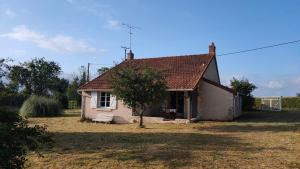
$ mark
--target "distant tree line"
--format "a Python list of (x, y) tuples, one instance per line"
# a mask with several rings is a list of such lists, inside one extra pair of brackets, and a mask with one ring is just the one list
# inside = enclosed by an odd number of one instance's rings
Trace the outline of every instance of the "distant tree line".
[[(81, 97), (77, 91), (79, 87), (87, 82), (87, 71), (85, 67), (81, 66), (78, 73), (74, 74), (73, 79), (66, 79), (61, 77), (61, 73), (62, 73), (60, 65), (55, 62), (45, 60), (45, 58), (36, 58), (29, 61), (10, 66), (11, 59), (0, 59), (0, 106), (11, 106), (20, 107), (24, 100), (30, 96), (33, 95), (49, 97), (53, 98), (59, 102), (63, 108), (68, 108), (68, 101), (71, 100), (75, 101), (79, 107), (81, 103)], [(97, 70), (100, 75), (109, 69), (104, 67)]]

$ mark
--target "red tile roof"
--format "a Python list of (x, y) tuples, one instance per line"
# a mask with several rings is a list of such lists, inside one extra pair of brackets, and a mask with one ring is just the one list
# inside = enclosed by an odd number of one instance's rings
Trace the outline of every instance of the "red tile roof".
[[(160, 71), (165, 75), (167, 85), (168, 89), (173, 90), (194, 90), (202, 77), (204, 72), (214, 56), (215, 55), (203, 54), (198, 55), (192, 55), (176, 56), (166, 57), (152, 58), (138, 59), (128, 60), (124, 61), (116, 66), (123, 66), (129, 63), (133, 63), (133, 64), (146, 66)], [(83, 85), (78, 89), (82, 90), (103, 89), (111, 89), (108, 81), (109, 75), (109, 71), (87, 83)]]

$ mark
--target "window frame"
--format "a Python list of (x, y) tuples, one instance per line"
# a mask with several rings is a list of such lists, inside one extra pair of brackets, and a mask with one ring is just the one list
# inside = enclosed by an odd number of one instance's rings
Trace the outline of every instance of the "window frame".
[[(108, 92), (101, 91), (97, 92), (97, 108), (102, 109), (110, 109), (111, 107), (111, 101), (112, 97), (111, 99), (112, 95), (111, 92)], [(104, 103), (104, 105), (101, 104)]]

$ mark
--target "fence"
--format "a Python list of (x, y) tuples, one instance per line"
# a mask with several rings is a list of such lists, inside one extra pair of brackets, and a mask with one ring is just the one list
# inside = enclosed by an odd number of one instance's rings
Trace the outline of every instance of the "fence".
[[(286, 110), (300, 110), (300, 97), (281, 97), (281, 109)], [(254, 109), (261, 110), (271, 110), (273, 109), (268, 109), (268, 107), (264, 105), (270, 105), (271, 103), (271, 101), (265, 100), (263, 102), (263, 97), (256, 97), (255, 100)], [(275, 104), (276, 102), (277, 101), (272, 101), (272, 104)], [(265, 98), (267, 98), (266, 96)]]
[(68, 103), (68, 109), (74, 109), (78, 108), (77, 100), (69, 100)]

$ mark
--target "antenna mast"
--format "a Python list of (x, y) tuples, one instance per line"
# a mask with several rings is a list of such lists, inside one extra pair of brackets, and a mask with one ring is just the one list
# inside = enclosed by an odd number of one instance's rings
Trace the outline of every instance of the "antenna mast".
[(132, 30), (135, 29), (140, 29), (138, 30), (142, 29), (138, 27), (130, 24), (123, 23), (121, 24), (129, 29), (129, 33), (128, 31), (129, 35), (129, 40), (130, 38), (129, 47), (130, 51), (132, 48), (131, 49), (132, 39), (132, 34), (133, 34)]
[(124, 57), (126, 61), (126, 57), (127, 51), (129, 48), (125, 46), (122, 46), (120, 47), (124, 49)]

